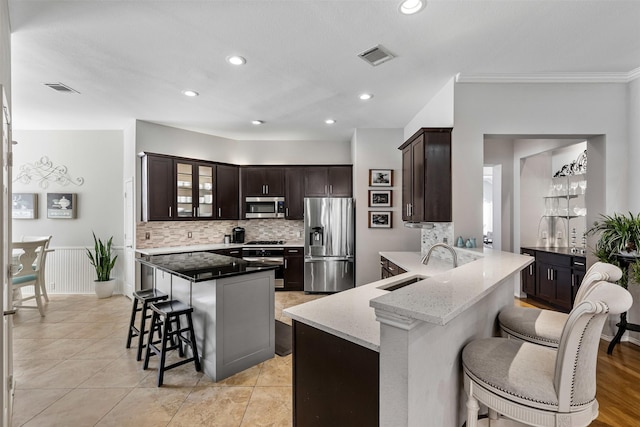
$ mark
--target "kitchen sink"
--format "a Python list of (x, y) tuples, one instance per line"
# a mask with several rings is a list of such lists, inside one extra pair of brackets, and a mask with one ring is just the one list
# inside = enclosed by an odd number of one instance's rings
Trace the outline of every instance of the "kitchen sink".
[(389, 291), (394, 291), (423, 280), (427, 278), (426, 276), (415, 276), (408, 279), (398, 282), (378, 287), (378, 289)]

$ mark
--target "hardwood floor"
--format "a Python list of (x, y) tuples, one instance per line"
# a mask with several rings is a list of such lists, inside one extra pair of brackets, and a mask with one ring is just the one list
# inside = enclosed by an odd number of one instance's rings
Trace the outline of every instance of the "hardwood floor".
[[(608, 341), (601, 340), (598, 353), (597, 372), (597, 389), (596, 396), (599, 403), (599, 417), (591, 423), (591, 427), (640, 427), (640, 346), (625, 342), (616, 345), (612, 355), (607, 354)], [(534, 307), (547, 308), (534, 301), (525, 299), (515, 300), (516, 305)]]

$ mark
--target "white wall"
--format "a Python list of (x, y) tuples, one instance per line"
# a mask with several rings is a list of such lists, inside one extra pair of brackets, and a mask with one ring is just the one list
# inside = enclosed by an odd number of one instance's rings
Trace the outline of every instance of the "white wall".
[(535, 247), (546, 247), (555, 246), (554, 234), (551, 233), (551, 226), (546, 219), (542, 219), (547, 203), (554, 203), (545, 201), (544, 197), (549, 195), (549, 186), (551, 182), (551, 152), (546, 151), (540, 154), (519, 159), (520, 167), (520, 228), (519, 232), (520, 240), (520, 246)]
[(434, 97), (429, 100), (429, 101), (404, 128), (404, 133), (403, 140), (406, 140), (422, 127), (452, 127), (454, 123), (454, 79), (452, 78), (446, 83)]
[[(606, 167), (606, 210), (610, 212), (627, 210), (628, 178), (627, 165), (628, 141), (627, 120), (627, 85), (623, 84), (456, 84), (454, 93), (453, 170), (453, 210), (455, 235), (480, 235), (482, 228), (482, 188), (483, 142), (485, 135), (605, 135)], [(519, 194), (515, 194), (514, 206), (519, 206)], [(518, 192), (518, 184), (514, 191)]]
[(628, 187), (629, 193), (628, 197), (629, 203), (628, 209), (636, 214), (640, 213), (640, 176), (638, 173), (637, 168), (640, 163), (640, 120), (638, 119), (640, 116), (640, 77), (629, 83), (629, 107), (628, 111), (629, 125), (629, 146), (628, 159), (630, 167), (629, 174), (630, 184)]
[(8, 5), (8, 0), (0, 0), (0, 84), (5, 90), (9, 104), (11, 106), (11, 60), (10, 37), (10, 27)]
[[(420, 251), (420, 229), (410, 229), (403, 226), (401, 215), (401, 208), (402, 204), (401, 195), (402, 182), (401, 178), (402, 162), (401, 152), (397, 148), (404, 142), (403, 129), (357, 129), (352, 140), (352, 148), (354, 155), (354, 196), (356, 200), (356, 284), (361, 285), (380, 279), (379, 251)], [(368, 189), (369, 169), (392, 169), (394, 174), (392, 192), (392, 208), (376, 209), (368, 208)], [(392, 229), (368, 229), (368, 214), (369, 210), (392, 210)]]
[(494, 211), (494, 216), (498, 215), (500, 219), (500, 230), (494, 229), (494, 244), (496, 239), (500, 239), (500, 250), (507, 251), (511, 251), (513, 247), (512, 245), (513, 225), (513, 164), (514, 160), (513, 153), (513, 141), (509, 139), (485, 139), (484, 144), (484, 166), (501, 166), (500, 170), (502, 174), (500, 181), (494, 181), (494, 185), (501, 183), (501, 187), (499, 193), (501, 196), (501, 201), (494, 203), (494, 209), (499, 206), (499, 212)]
[[(97, 131), (24, 131), (15, 130), (13, 138), (19, 143), (13, 147), (14, 155), (14, 180), (23, 164), (32, 164), (46, 155), (55, 166), (66, 166), (68, 175), (74, 178), (84, 178), (84, 183), (78, 186), (71, 184), (65, 186), (51, 181), (45, 190), (35, 178), (29, 183), (13, 182), (13, 191), (37, 193), (39, 206), (38, 219), (32, 220), (13, 220), (13, 235), (17, 237), (21, 235), (53, 235), (51, 247), (76, 246), (93, 246), (92, 231), (101, 237), (114, 236), (114, 245), (121, 246), (123, 242), (123, 196), (122, 188), (123, 166), (123, 132), (115, 130)], [(46, 193), (77, 193), (77, 219), (48, 219), (46, 212)]]

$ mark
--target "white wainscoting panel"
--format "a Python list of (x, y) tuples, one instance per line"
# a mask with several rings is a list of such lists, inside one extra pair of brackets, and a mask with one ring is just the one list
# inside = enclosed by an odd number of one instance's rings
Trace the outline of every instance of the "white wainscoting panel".
[[(52, 247), (53, 252), (48, 253), (46, 261), (45, 277), (47, 292), (50, 294), (94, 294), (94, 282), (96, 275), (94, 268), (91, 264), (84, 247)], [(121, 294), (123, 281), (121, 263), (124, 262), (124, 252), (122, 247), (115, 247), (114, 252), (118, 257), (116, 264), (112, 272), (112, 278), (116, 279), (116, 285), (114, 293)]]

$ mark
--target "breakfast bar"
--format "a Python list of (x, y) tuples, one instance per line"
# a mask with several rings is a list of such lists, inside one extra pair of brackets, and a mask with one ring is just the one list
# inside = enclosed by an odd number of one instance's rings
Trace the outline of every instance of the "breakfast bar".
[(275, 352), (274, 289), (274, 267), (260, 263), (254, 263), (231, 257), (205, 252), (187, 252), (173, 254), (149, 255), (138, 258), (138, 262), (152, 269), (155, 288), (169, 295), (170, 299), (175, 299), (194, 307), (193, 320), (197, 346), (205, 374), (215, 382), (274, 357)]
[[(486, 249), (477, 252), (474, 260), (453, 269), (451, 261), (431, 259), (428, 266), (420, 264), (420, 253), (382, 252), (383, 256), (408, 272), (287, 309), (283, 312), (294, 320), (294, 420), (305, 426), (305, 421), (320, 417), (325, 425), (346, 425), (343, 421), (376, 415), (368, 421), (383, 426), (403, 426), (436, 425), (446, 427), (460, 427), (464, 420), (464, 402), (460, 358), (461, 349), (472, 339), (496, 335), (496, 315), (505, 306), (513, 303), (514, 281), (518, 273), (532, 261), (530, 257)], [(313, 383), (312, 372), (329, 371), (348, 366), (333, 385), (327, 376), (323, 384)], [(313, 359), (314, 366), (307, 366), (311, 346), (322, 352)], [(374, 390), (356, 385), (365, 381), (376, 386)], [(332, 351), (340, 346), (350, 348), (349, 352)], [(359, 361), (348, 360), (349, 354), (358, 354)], [(331, 392), (332, 388), (347, 391), (348, 395)], [(349, 389), (349, 377), (357, 384)], [(321, 340), (332, 345), (316, 345)]]

